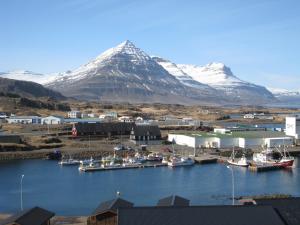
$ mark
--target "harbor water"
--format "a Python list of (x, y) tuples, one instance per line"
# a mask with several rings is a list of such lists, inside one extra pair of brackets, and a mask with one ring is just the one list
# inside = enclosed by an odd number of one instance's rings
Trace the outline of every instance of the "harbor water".
[[(231, 172), (224, 164), (211, 164), (177, 168), (159, 167), (153, 168), (101, 171), (89, 173), (79, 172), (77, 166), (59, 166), (56, 161), (38, 160), (17, 160), (19, 161), (0, 162), (0, 213), (11, 213), (20, 210), (20, 178), (24, 173), (23, 186), (23, 204), (25, 208), (40, 206), (53, 211), (58, 215), (88, 215), (97, 207), (99, 203), (114, 198), (118, 190), (122, 197), (140, 206), (155, 205), (160, 198), (173, 194), (182, 196), (191, 200), (192, 205), (230, 204), (232, 191), (231, 181), (232, 177)], [(236, 196), (249, 196), (267, 194), (289, 194), (300, 197), (300, 165), (299, 158), (295, 162), (295, 168), (282, 170), (257, 173), (251, 172), (246, 168), (234, 167), (235, 189)]]

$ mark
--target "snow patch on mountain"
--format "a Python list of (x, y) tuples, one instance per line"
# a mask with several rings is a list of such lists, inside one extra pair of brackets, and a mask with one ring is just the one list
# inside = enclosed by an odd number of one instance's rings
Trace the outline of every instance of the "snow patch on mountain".
[(274, 96), (279, 97), (285, 96), (287, 97), (300, 96), (300, 91), (292, 91), (284, 89), (279, 88), (275, 88), (267, 87), (268, 90), (272, 93), (273, 93)]
[(17, 80), (29, 81), (41, 84), (45, 84), (54, 80), (58, 78), (62, 74), (55, 74), (57, 73), (50, 74), (46, 74), (38, 73), (30, 71), (24, 70), (14, 70), (16, 71), (0, 72), (0, 77)]
[(235, 76), (233, 74), (230, 68), (226, 66), (222, 63), (218, 63), (214, 62), (208, 64), (204, 66), (191, 65), (183, 64), (178, 64), (178, 67), (184, 72), (189, 75), (195, 80), (199, 82), (213, 86), (238, 86), (242, 84), (249, 84), (249, 83), (241, 80)]

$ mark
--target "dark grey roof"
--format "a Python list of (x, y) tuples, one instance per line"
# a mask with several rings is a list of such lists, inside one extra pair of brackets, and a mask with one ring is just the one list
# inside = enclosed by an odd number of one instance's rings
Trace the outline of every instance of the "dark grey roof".
[(134, 204), (121, 198), (115, 198), (117, 199), (110, 200), (102, 203), (94, 210), (93, 215), (102, 213), (107, 211), (111, 211), (116, 212), (118, 208), (126, 207), (131, 208), (129, 207), (133, 207)]
[(161, 133), (159, 128), (158, 125), (137, 125), (133, 127), (134, 135), (137, 136), (161, 136)]
[(9, 224), (16, 223), (20, 225), (41, 225), (43, 224), (50, 219), (55, 215), (54, 213), (39, 207), (35, 207), (27, 210), (24, 210), (8, 218), (2, 222), (1, 221), (0, 225), (4, 225)]
[(189, 206), (190, 200), (186, 199), (176, 195), (171, 195), (173, 196), (169, 196), (165, 198), (159, 200), (157, 204), (157, 206)]
[[(79, 123), (75, 124), (76, 130), (77, 128), (78, 133), (111, 133), (120, 132), (124, 133), (126, 132), (128, 133), (133, 129), (134, 123), (113, 122), (99, 122), (97, 123)], [(68, 121), (67, 119), (64, 121)]]
[(295, 197), (297, 198), (291, 198), (271, 199), (255, 199), (255, 202), (259, 205), (265, 205), (272, 206), (282, 217), (289, 225), (300, 225), (300, 197)]
[(191, 206), (189, 207), (144, 207), (122, 208), (118, 209), (118, 225), (191, 225), (286, 225), (271, 206)]

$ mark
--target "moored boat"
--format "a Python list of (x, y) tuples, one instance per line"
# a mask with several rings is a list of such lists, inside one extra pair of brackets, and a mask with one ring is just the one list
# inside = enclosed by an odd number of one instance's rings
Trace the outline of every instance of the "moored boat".
[(194, 165), (195, 161), (191, 158), (187, 157), (181, 157), (173, 156), (172, 158), (171, 156), (169, 163), (168, 161), (168, 166), (173, 167), (185, 166), (189, 166)]
[(234, 147), (232, 153), (230, 157), (227, 161), (229, 164), (237, 166), (245, 167), (249, 166), (249, 164), (245, 155), (244, 153), (241, 158), (235, 158), (235, 151)]
[(80, 161), (79, 160), (75, 160), (75, 159), (70, 158), (68, 159), (64, 159), (59, 162), (58, 163), (58, 164), (63, 166), (76, 165), (80, 164)]
[(274, 150), (270, 148), (264, 149), (259, 153), (254, 153), (253, 156), (253, 160), (255, 163), (262, 164), (269, 164), (284, 167), (289, 167), (293, 166), (294, 161), (294, 157), (290, 156), (285, 147), (284, 146), (283, 154), (281, 151), (277, 151), (276, 153), (280, 152), (278, 153), (281, 155), (277, 158), (274, 158), (274, 155), (275, 151)]

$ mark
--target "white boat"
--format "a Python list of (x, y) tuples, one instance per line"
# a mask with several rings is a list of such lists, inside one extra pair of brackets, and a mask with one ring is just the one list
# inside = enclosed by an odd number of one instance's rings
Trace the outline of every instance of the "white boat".
[(101, 161), (99, 160), (92, 159), (94, 158), (92, 157), (89, 159), (82, 160), (78, 161), (81, 163), (79, 164), (86, 165), (87, 165), (93, 162), (94, 163), (98, 163)]
[(162, 161), (163, 157), (161, 154), (157, 153), (153, 153), (149, 154), (146, 158), (146, 161)]
[(235, 158), (235, 151), (233, 147), (232, 155), (231, 153), (230, 159), (227, 160), (228, 163), (232, 165), (245, 167), (249, 166), (249, 164), (245, 155), (244, 153), (241, 158)]
[(72, 165), (76, 165), (80, 164), (80, 161), (79, 160), (75, 160), (71, 158), (67, 159), (64, 159), (57, 163), (60, 165), (65, 166)]
[(169, 161), (167, 157), (163, 157), (162, 162), (162, 164), (168, 164)]
[(189, 166), (194, 165), (195, 161), (191, 158), (187, 157), (181, 157), (173, 156), (168, 163), (168, 166), (173, 167), (185, 166)]

